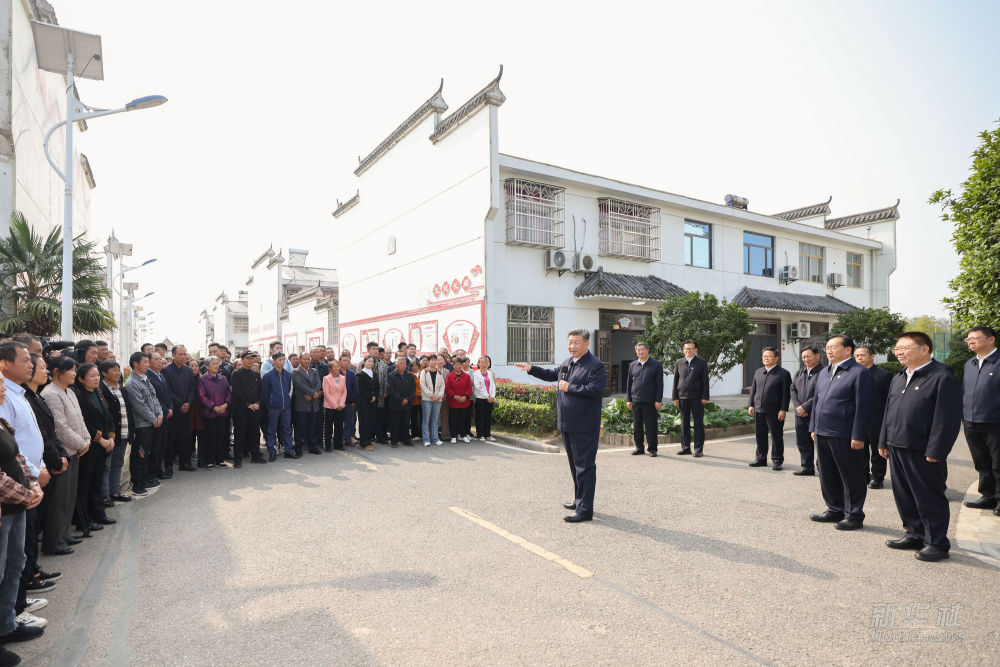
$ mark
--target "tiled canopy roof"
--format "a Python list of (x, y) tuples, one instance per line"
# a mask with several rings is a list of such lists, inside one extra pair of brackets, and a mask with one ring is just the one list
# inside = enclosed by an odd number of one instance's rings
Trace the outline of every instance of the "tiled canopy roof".
[(839, 229), (852, 226), (875, 223), (890, 220), (894, 220), (899, 219), (898, 207), (901, 200), (897, 199), (897, 202), (893, 205), (885, 208), (839, 218), (827, 219), (824, 224), (825, 229)]
[(831, 211), (829, 204), (832, 200), (832, 196), (825, 202), (803, 207), (779, 213), (773, 214), (772, 217), (792, 221), (820, 215), (828, 215)]
[(770, 291), (744, 287), (732, 301), (747, 308), (794, 312), (834, 314), (847, 313), (858, 309), (857, 307), (831, 296), (823, 296)]
[(597, 272), (591, 273), (574, 291), (575, 297), (611, 297), (661, 301), (669, 297), (682, 296), (687, 295), (687, 291), (673, 284), (658, 277), (650, 275), (643, 276), (606, 272), (600, 267)]

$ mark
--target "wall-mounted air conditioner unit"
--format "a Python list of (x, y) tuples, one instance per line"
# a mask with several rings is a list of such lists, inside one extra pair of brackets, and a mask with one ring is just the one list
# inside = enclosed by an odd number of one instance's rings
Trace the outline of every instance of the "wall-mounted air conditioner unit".
[(597, 259), (595, 255), (584, 253), (574, 254), (573, 268), (574, 272), (582, 272), (586, 273), (595, 271), (597, 267)]
[(785, 284), (796, 281), (798, 278), (798, 268), (793, 265), (786, 265), (781, 268), (779, 276), (779, 281)]
[(828, 280), (827, 285), (835, 289), (844, 285), (843, 273), (829, 273), (828, 276)]
[(569, 270), (572, 266), (570, 254), (574, 254), (563, 250), (546, 250), (544, 256), (545, 270), (557, 270), (562, 271)]
[(789, 338), (809, 338), (811, 334), (811, 330), (810, 323), (806, 321), (799, 321), (801, 322), (796, 322), (789, 325), (790, 329)]

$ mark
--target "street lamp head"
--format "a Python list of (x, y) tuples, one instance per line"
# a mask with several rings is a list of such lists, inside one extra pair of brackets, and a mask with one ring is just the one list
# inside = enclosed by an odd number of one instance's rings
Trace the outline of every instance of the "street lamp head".
[(167, 102), (167, 97), (160, 95), (151, 95), (138, 98), (131, 101), (125, 105), (125, 111), (131, 111), (149, 108), (161, 105)]
[(157, 258), (153, 258), (143, 262), (140, 266), (145, 266), (154, 262), (157, 261)]
[(145, 298), (154, 294), (155, 293), (154, 291), (150, 291), (142, 297), (140, 298)]

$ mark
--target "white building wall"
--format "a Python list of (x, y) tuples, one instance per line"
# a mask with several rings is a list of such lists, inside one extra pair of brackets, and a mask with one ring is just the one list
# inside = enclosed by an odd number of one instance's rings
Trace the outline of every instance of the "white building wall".
[(249, 329), (247, 346), (263, 355), (267, 355), (270, 341), (281, 340), (280, 304), (281, 300), (281, 278), (280, 263), (268, 268), (269, 259), (264, 259), (252, 272), (252, 282), (247, 286), (248, 298), (248, 319)]
[(283, 334), (282, 338), (284, 350), (286, 354), (306, 352), (316, 345), (326, 345), (328, 317), (326, 309), (319, 312), (315, 311), (316, 299), (306, 299), (306, 300), (289, 306), (287, 319), (283, 324), (282, 328)]

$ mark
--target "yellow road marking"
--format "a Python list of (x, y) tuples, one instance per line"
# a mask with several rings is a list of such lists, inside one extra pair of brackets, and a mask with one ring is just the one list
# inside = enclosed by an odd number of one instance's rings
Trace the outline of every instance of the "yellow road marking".
[(521, 547), (539, 556), (557, 564), (582, 578), (593, 577), (594, 573), (514, 534), (460, 507), (453, 506), (448, 508), (458, 515), (471, 521)]
[(376, 471), (378, 468), (377, 466), (357, 456), (347, 452), (343, 450), (335, 450), (339, 453), (364, 466), (370, 470)]

